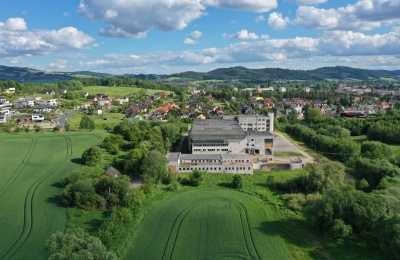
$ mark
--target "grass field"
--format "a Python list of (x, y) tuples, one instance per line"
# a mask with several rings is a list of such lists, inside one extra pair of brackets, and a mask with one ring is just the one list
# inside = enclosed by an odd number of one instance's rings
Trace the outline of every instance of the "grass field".
[[(130, 96), (144, 89), (141, 88), (131, 87), (116, 87), (96, 86), (89, 86), (87, 87), (83, 87), (83, 91), (87, 92), (91, 95), (95, 95), (99, 93), (105, 94), (110, 96), (113, 98), (125, 97)], [(147, 95), (153, 95), (156, 93), (161, 92), (165, 92), (170, 95), (171, 91), (162, 90), (150, 89), (145, 89), (147, 91)]]
[(274, 224), (274, 220), (256, 198), (233, 190), (212, 189), (206, 190), (190, 191), (167, 200), (152, 211), (143, 222), (133, 248), (128, 253), (125, 259), (209, 259), (290, 259), (290, 255), (286, 245), (280, 236), (279, 228)]
[(55, 231), (64, 231), (67, 223), (66, 208), (61, 205), (60, 196), (61, 189), (59, 185), (60, 179), (71, 171), (81, 167), (80, 160), (82, 151), (95, 144), (100, 144), (106, 133), (96, 133), (78, 132), (76, 133), (27, 134), (0, 136), (0, 165), (2, 166), (0, 188), (0, 259), (44, 259), (43, 248), (45, 242)]
[[(126, 115), (121, 113), (105, 113), (101, 115), (90, 115), (90, 117), (94, 120), (95, 124), (95, 129), (98, 130), (102, 130), (104, 129), (104, 125), (106, 125), (111, 128), (113, 128), (119, 124), (121, 123), (121, 119), (125, 118)], [(67, 122), (70, 126), (70, 130), (79, 130), (79, 125), (82, 118), (84, 114), (82, 113), (75, 113), (72, 117), (67, 119)], [(104, 120), (106, 118), (109, 120)]]

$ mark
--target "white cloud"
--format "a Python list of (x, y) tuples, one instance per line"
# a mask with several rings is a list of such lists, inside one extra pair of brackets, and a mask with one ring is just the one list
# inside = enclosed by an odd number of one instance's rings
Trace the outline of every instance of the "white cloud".
[(323, 9), (310, 6), (301, 6), (297, 9), (296, 14), (295, 24), (301, 27), (308, 29), (337, 30), (370, 30), (381, 26), (381, 22), (400, 22), (400, 0), (361, 0), (354, 4), (336, 9)]
[(68, 61), (66, 60), (57, 60), (53, 63), (50, 63), (49, 66), (50, 68), (55, 69), (65, 69), (67, 67)]
[(53, 52), (81, 49), (94, 42), (93, 38), (78, 30), (72, 27), (67, 27), (56, 30), (42, 30), (28, 31), (24, 19), (20, 18), (10, 18), (4, 23), (0, 22), (0, 58), (23, 57), (37, 55), (44, 55)]
[(141, 38), (146, 37), (146, 33), (152, 28), (163, 31), (174, 31), (183, 29), (192, 21), (202, 16), (204, 13), (205, 6), (200, 3), (200, 0), (170, 0), (166, 1), (162, 0), (146, 0), (124, 1), (104, 0), (100, 1), (96, 0), (81, 0), (79, 7), (79, 11), (87, 17), (91, 21), (100, 20), (110, 25), (108, 28), (104, 28), (100, 31), (100, 35), (111, 37), (132, 38)]
[(18, 64), (25, 63), (25, 60), (21, 57), (12, 57), (10, 58), (6, 58), (4, 59), (10, 63), (14, 64)]
[(69, 15), (69, 13), (68, 12), (64, 12), (63, 15), (63, 17), (68, 17)]
[(287, 28), (288, 18), (283, 19), (281, 13), (274, 12), (270, 14), (268, 19), (268, 23), (272, 28), (276, 30), (280, 29), (281, 30)]
[(185, 44), (191, 45), (195, 44), (199, 43), (198, 42), (192, 39), (188, 38), (187, 38), (182, 42)]
[(129, 0), (121, 1), (107, 0), (97, 1), (99, 0), (80, 0), (79, 12), (86, 16), (89, 21), (94, 21), (99, 20), (108, 24), (108, 28), (102, 28), (99, 32), (100, 35), (109, 37), (132, 38), (141, 38), (146, 37), (147, 32), (152, 29), (163, 31), (175, 31), (184, 29), (191, 22), (206, 14), (205, 11), (207, 7), (223, 8), (241, 11), (264, 12), (270, 11), (278, 6), (277, 0), (241, 0), (239, 1), (229, 0)]
[(206, 5), (207, 6), (211, 6), (219, 8), (237, 10), (243, 11), (262, 12), (268, 12), (273, 9), (277, 8), (278, 6), (277, 0), (202, 0), (202, 3)]
[(312, 5), (324, 3), (328, 1), (329, 0), (286, 0), (286, 1), (295, 3), (299, 5)]
[(27, 26), (25, 20), (22, 18), (16, 17), (18, 18), (10, 18), (4, 23), (0, 22), (0, 30), (15, 31), (23, 31), (27, 30)]
[(86, 55), (82, 53), (70, 53), (66, 54), (57, 54), (54, 56), (65, 59), (68, 58), (87, 58), (87, 55)]
[(97, 43), (92, 44), (93, 47), (97, 47), (101, 46)]
[(221, 36), (226, 39), (231, 39), (248, 40), (254, 40), (259, 39), (259, 36), (257, 34), (249, 32), (248, 31), (243, 29), (243, 30), (240, 31), (236, 33), (231, 35), (228, 35), (225, 33)]
[(203, 36), (203, 33), (199, 31), (194, 31), (189, 34), (191, 37), (192, 37), (197, 39)]
[(269, 39), (270, 38), (269, 35), (264, 34), (259, 37), (262, 39)]
[(264, 21), (265, 19), (266, 18), (262, 15), (260, 15), (256, 17), (255, 20), (257, 22)]
[(157, 52), (144, 56), (133, 55), (111, 54), (106, 56), (101, 60), (84, 63), (80, 63), (82, 67), (99, 69), (106, 68), (128, 68), (146, 66), (201, 66), (207, 64), (224, 64), (264, 62), (275, 62), (279, 64), (288, 64), (296, 60), (301, 60), (304, 62), (311, 58), (315, 60), (329, 59), (336, 57), (336, 60), (341, 62), (363, 60), (368, 61), (365, 57), (371, 57), (369, 60), (374, 63), (389, 66), (392, 64), (399, 66), (400, 62), (400, 48), (398, 48), (398, 44), (400, 37), (397, 33), (398, 29), (385, 34), (367, 35), (357, 32), (329, 31), (326, 32), (318, 38), (302, 37), (298, 37), (291, 39), (267, 39), (262, 41), (244, 42), (239, 42), (228, 46), (224, 48), (212, 48), (195, 51), (185, 51), (181, 52), (163, 51)]

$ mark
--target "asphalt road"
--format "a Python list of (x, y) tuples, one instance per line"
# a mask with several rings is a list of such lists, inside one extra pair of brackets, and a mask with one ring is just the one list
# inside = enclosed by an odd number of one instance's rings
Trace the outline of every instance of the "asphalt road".
[(65, 123), (67, 118), (71, 118), (72, 117), (74, 113), (78, 112), (80, 110), (72, 110), (71, 112), (66, 115), (64, 115), (61, 117), (53, 119), (53, 121), (60, 125), (61, 128), (65, 128)]
[[(307, 153), (302, 150), (297, 146), (291, 142), (284, 136), (281, 134), (275, 132), (274, 135), (276, 136), (274, 139), (274, 151), (283, 151), (290, 152), (288, 151), (300, 153), (303, 155), (302, 159), (304, 164), (305, 163), (314, 163), (315, 159)], [(277, 159), (280, 157), (274, 157)]]

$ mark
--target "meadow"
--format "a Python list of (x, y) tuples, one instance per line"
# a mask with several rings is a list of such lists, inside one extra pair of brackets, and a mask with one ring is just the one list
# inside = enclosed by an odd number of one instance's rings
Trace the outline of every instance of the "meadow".
[(107, 133), (98, 133), (79, 132), (75, 133), (56, 133), (5, 135), (0, 136), (0, 166), (2, 164), (0, 188), (0, 228), (1, 232), (0, 241), (0, 259), (44, 259), (43, 250), (45, 241), (56, 231), (64, 231), (67, 226), (67, 218), (66, 209), (62, 204), (60, 198), (61, 188), (59, 184), (60, 179), (71, 171), (81, 167), (80, 160), (82, 152), (93, 145), (101, 143)]
[(86, 87), (83, 87), (82, 91), (87, 92), (91, 95), (95, 95), (100, 93), (108, 95), (112, 97), (112, 98), (116, 98), (127, 97), (135, 94), (142, 90), (146, 90), (146, 94), (149, 95), (153, 95), (159, 92), (165, 92), (168, 94), (172, 93), (171, 91), (152, 89), (146, 89), (134, 87), (118, 87), (98, 86), (90, 86)]
[(189, 191), (167, 200), (152, 211), (141, 224), (141, 231), (134, 246), (128, 253), (125, 259), (235, 259), (290, 259), (290, 254), (284, 241), (280, 236), (279, 227), (274, 224), (274, 219), (265, 207), (261, 205), (259, 200), (252, 196), (232, 190), (212, 189), (206, 190)]

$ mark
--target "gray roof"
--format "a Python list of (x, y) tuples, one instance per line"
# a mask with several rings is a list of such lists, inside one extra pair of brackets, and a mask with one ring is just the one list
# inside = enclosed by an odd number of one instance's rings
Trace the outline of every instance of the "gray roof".
[(180, 154), (179, 152), (172, 152), (174, 153), (169, 153), (168, 156), (168, 161), (178, 161)]
[(207, 119), (205, 120), (195, 120), (192, 127), (191, 131), (191, 135), (240, 135), (245, 136), (245, 132), (237, 122), (233, 120), (219, 120)]
[(221, 154), (181, 154), (180, 159), (183, 160), (221, 160), (222, 158)]
[(117, 171), (114, 167), (110, 166), (105, 172), (105, 174), (107, 174), (109, 176), (116, 176), (118, 173), (118, 169)]

